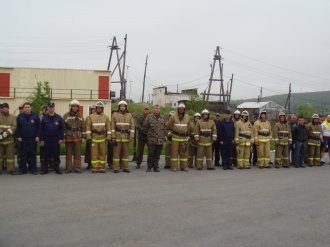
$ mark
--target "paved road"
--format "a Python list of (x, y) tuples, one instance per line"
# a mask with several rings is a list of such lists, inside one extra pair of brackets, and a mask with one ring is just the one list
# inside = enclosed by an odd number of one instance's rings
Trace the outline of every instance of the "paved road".
[(219, 169), (215, 171), (200, 171), (179, 172), (175, 173), (161, 169), (160, 173), (146, 173), (144, 169), (138, 170), (131, 164), (133, 172), (129, 174), (114, 174), (109, 172), (105, 174), (92, 174), (88, 172), (59, 176), (53, 173), (45, 176), (37, 175), (12, 176), (0, 175), (0, 246), (26, 247), (51, 246), (86, 246), (90, 247), (103, 246), (136, 246), (140, 247), (169, 246), (187, 247), (252, 246), (284, 246), (313, 247), (330, 245), (330, 166), (301, 169), (260, 169), (225, 171)]

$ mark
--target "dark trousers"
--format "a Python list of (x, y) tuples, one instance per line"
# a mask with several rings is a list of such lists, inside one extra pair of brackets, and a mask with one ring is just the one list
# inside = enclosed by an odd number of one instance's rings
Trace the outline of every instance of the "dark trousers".
[(306, 152), (307, 146), (306, 142), (295, 141), (295, 149), (293, 159), (293, 165), (296, 166), (302, 166), (304, 163), (305, 156)]
[(53, 158), (54, 164), (54, 168), (55, 170), (59, 170), (60, 160), (60, 146), (58, 143), (58, 138), (56, 137), (48, 137), (44, 139), (45, 159), (45, 170), (48, 171), (48, 167), (50, 163), (52, 158)]
[(147, 141), (145, 140), (140, 140), (139, 138), (138, 143), (136, 158), (136, 162), (137, 164), (141, 164), (143, 160), (144, 148), (146, 144), (147, 146)]
[(221, 145), (221, 152), (222, 164), (223, 168), (227, 168), (232, 166), (232, 161), (233, 149), (233, 145), (231, 141), (229, 142), (223, 142), (225, 143)]
[(107, 164), (110, 166), (112, 166), (113, 162), (113, 144), (108, 142), (107, 147)]
[(290, 146), (291, 158), (291, 164), (294, 164), (295, 148), (295, 147), (292, 143)]
[(214, 165), (216, 166), (220, 166), (220, 150), (221, 146), (219, 141), (215, 141), (217, 142), (213, 143), (214, 160)]
[(27, 164), (29, 164), (29, 168), (28, 166), (30, 172), (35, 172), (37, 169), (37, 160), (36, 162), (37, 147), (34, 136), (30, 138), (22, 138), (22, 142), (20, 142), (19, 146), (21, 147), (19, 148), (20, 154), (20, 159), (19, 168), (21, 172), (27, 172)]
[(85, 163), (90, 164), (91, 164), (91, 142), (86, 142), (85, 151), (85, 155), (84, 159)]
[(162, 145), (158, 145), (150, 144), (148, 146), (148, 155), (147, 162), (148, 168), (158, 169), (159, 167), (159, 162), (160, 156), (162, 149)]
[(250, 156), (249, 161), (251, 165), (251, 163), (255, 166), (257, 163), (257, 148), (255, 144), (253, 144), (252, 147), (252, 152), (250, 152)]

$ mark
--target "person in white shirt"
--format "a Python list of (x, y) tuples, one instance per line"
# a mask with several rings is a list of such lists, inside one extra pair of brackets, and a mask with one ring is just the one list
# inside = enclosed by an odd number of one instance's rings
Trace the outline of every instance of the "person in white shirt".
[[(330, 159), (330, 115), (328, 115), (326, 119), (323, 121), (321, 125), (323, 138), (324, 140), (322, 147), (323, 145), (323, 147), (321, 151), (321, 163), (325, 164), (324, 160), (324, 156), (327, 149), (328, 149), (328, 154)], [(329, 164), (330, 166), (330, 161)]]

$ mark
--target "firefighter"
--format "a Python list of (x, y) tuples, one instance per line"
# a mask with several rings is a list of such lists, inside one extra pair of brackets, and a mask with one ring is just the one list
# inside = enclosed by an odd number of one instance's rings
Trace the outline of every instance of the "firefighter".
[[(80, 104), (78, 100), (75, 99), (70, 102), (70, 110), (63, 116), (65, 136), (66, 156), (66, 168), (65, 173), (70, 173), (72, 172), (81, 173), (81, 147), (82, 141), (85, 136), (85, 129), (84, 120), (82, 116), (79, 111)], [(72, 155), (73, 157), (73, 165), (72, 165)]]
[(171, 111), (168, 116), (169, 118), (167, 122), (166, 123), (166, 127), (167, 135), (166, 139), (165, 154), (165, 164), (164, 169), (170, 169), (171, 167), (171, 147), (172, 139), (170, 135), (169, 136), (168, 127), (169, 119), (173, 116), (175, 112), (173, 111)]
[[(89, 140), (87, 143), (86, 141), (85, 152), (85, 156), (84, 160), (87, 165), (86, 169), (89, 170), (91, 169), (91, 143)], [(95, 105), (91, 105), (90, 107), (89, 105), (89, 116), (86, 117), (85, 122), (86, 123), (87, 123), (87, 121), (90, 116), (91, 115), (96, 112), (96, 108)], [(85, 124), (85, 127), (86, 129), (86, 125)], [(86, 135), (86, 132), (85, 133)]]
[(95, 104), (96, 112), (89, 116), (87, 120), (86, 127), (86, 138), (91, 146), (91, 169), (92, 173), (105, 173), (106, 171), (105, 161), (106, 157), (106, 143), (111, 140), (111, 131), (110, 120), (108, 116), (104, 112), (104, 103), (100, 101)]
[(190, 133), (190, 119), (189, 115), (185, 113), (185, 104), (179, 104), (177, 112), (171, 117), (168, 124), (168, 128), (169, 132), (168, 136), (172, 137), (171, 154), (171, 170), (175, 172), (177, 171), (177, 164), (179, 160), (180, 166), (181, 171), (188, 171), (188, 142)]
[(3, 103), (1, 107), (2, 108), (0, 116), (0, 169), (0, 173), (2, 173), (2, 164), (5, 163), (6, 165), (7, 170), (8, 174), (15, 175), (16, 175), (14, 164), (14, 136), (16, 129), (16, 117), (13, 115), (9, 113), (9, 107), (8, 103)]
[(148, 131), (143, 124), (146, 118), (149, 114), (150, 113), (148, 104), (144, 106), (143, 115), (138, 118), (137, 121), (136, 128), (138, 132), (138, 145), (136, 159), (137, 166), (136, 164), (136, 169), (140, 169), (141, 168), (141, 164), (143, 160), (144, 148), (147, 144), (147, 135)]
[(196, 127), (195, 131), (194, 138), (197, 142), (197, 167), (198, 171), (203, 169), (203, 165), (204, 155), (206, 158), (206, 164), (207, 170), (215, 170), (214, 165), (212, 161), (212, 143), (216, 141), (217, 139), (217, 130), (214, 121), (210, 118), (210, 114), (208, 110), (205, 108), (202, 112), (202, 119), (198, 121)]
[(274, 129), (275, 152), (275, 168), (280, 168), (281, 166), (285, 168), (289, 168), (289, 147), (292, 143), (292, 138), (290, 126), (287, 123), (286, 117), (285, 113), (281, 112), (278, 117), (279, 121), (275, 124)]
[[(237, 152), (236, 143), (234, 143), (233, 148), (233, 155), (232, 159), (234, 167), (235, 166), (237, 166)], [(240, 121), (241, 112), (239, 110), (235, 110), (233, 116), (233, 120), (235, 126), (237, 122)]]
[(194, 133), (196, 132), (197, 123), (201, 118), (201, 117), (200, 113), (195, 113), (193, 120), (190, 123), (190, 128), (191, 136), (189, 140), (188, 159), (188, 167), (192, 169), (195, 162), (195, 167), (197, 167), (197, 150), (198, 144), (194, 137)]
[(130, 173), (128, 165), (129, 153), (129, 144), (134, 138), (135, 129), (135, 125), (134, 120), (132, 114), (128, 110), (127, 102), (121, 100), (118, 104), (118, 110), (113, 113), (111, 127), (112, 125), (112, 141), (114, 146), (113, 155), (113, 167), (114, 173), (119, 173), (119, 169), (122, 167), (124, 172)]
[(307, 154), (308, 162), (308, 166), (319, 166), (321, 165), (320, 160), (320, 148), (321, 142), (323, 142), (322, 130), (319, 119), (319, 115), (315, 113), (312, 117), (312, 122), (308, 124), (308, 156)]
[(260, 112), (260, 116), (258, 120), (254, 123), (253, 128), (253, 136), (254, 142), (257, 147), (257, 160), (258, 166), (260, 169), (265, 168), (272, 168), (269, 166), (270, 156), (270, 144), (272, 137), (272, 131), (270, 122), (266, 119), (267, 113), (264, 109)]
[(251, 139), (252, 135), (252, 125), (250, 121), (249, 120), (249, 114), (248, 112), (244, 110), (241, 114), (241, 118), (235, 125), (235, 140), (237, 156), (237, 167), (240, 169), (250, 169), (250, 164), (249, 160), (251, 147), (251, 142), (253, 142), (253, 139)]
[(44, 170), (40, 173), (43, 175), (48, 173), (48, 167), (51, 161), (51, 158), (53, 158), (54, 164), (54, 169), (57, 175), (61, 175), (63, 174), (60, 168), (60, 144), (62, 144), (64, 140), (64, 124), (63, 120), (61, 116), (55, 113), (55, 103), (50, 102), (48, 105), (48, 111), (47, 115), (43, 116), (43, 118), (41, 122), (40, 135), (41, 146), (44, 146), (45, 156), (45, 163)]
[(20, 175), (28, 173), (27, 165), (28, 163), (29, 173), (36, 175), (38, 174), (37, 167), (37, 162), (36, 158), (37, 152), (37, 143), (39, 139), (40, 119), (36, 113), (32, 112), (31, 103), (26, 102), (23, 106), (23, 112), (18, 115), (17, 119), (17, 123), (16, 136), (19, 143), (20, 158), (19, 169), (19, 173)]

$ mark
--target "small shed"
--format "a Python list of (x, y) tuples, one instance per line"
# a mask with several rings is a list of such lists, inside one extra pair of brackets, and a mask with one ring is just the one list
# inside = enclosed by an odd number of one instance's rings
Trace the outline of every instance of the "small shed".
[(249, 112), (250, 116), (257, 112), (258, 113), (260, 113), (260, 111), (265, 110), (267, 111), (267, 115), (269, 119), (277, 119), (279, 113), (281, 112), (285, 112), (287, 110), (282, 106), (280, 105), (275, 102), (271, 101), (266, 101), (268, 102), (245, 102), (237, 106), (237, 110), (238, 109), (241, 111), (246, 110)]

